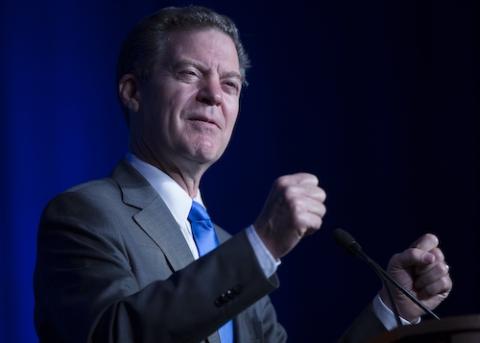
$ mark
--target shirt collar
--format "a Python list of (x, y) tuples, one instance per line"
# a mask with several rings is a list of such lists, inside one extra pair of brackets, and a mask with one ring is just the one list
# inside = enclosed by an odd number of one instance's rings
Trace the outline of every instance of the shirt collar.
[[(132, 153), (128, 153), (126, 157), (127, 161), (145, 178), (161, 197), (179, 225), (183, 226), (188, 217), (192, 204), (192, 199), (189, 195), (180, 185), (164, 172), (150, 164), (140, 159)], [(193, 200), (197, 201), (204, 206), (201, 195), (199, 190)]]

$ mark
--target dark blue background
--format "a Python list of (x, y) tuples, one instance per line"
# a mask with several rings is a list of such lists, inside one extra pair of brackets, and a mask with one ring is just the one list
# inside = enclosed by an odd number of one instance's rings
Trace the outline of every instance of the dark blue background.
[[(252, 222), (260, 210), (274, 178), (285, 173), (308, 171), (317, 174), (328, 195), (328, 213), (322, 230), (306, 240), (284, 260), (279, 270), (282, 286), (272, 295), (280, 320), (287, 328), (292, 342), (333, 341), (371, 298), (380, 286), (373, 273), (338, 249), (331, 240), (331, 230), (339, 225), (350, 230), (370, 253), (384, 265), (392, 253), (402, 250), (426, 230), (439, 234), (455, 283), (451, 296), (438, 311), (441, 316), (479, 312), (479, 168), (479, 34), (479, 11), (475, 1), (359, 1), (353, 0), (281, 3), (198, 1), (232, 17), (237, 23), (254, 65), (248, 76), (250, 84), (242, 96), (241, 112), (234, 137), (225, 156), (206, 176), (201, 190), (216, 222), (235, 233)], [(32, 272), (34, 267), (36, 226), (43, 206), (55, 194), (75, 184), (108, 174), (127, 149), (126, 128), (116, 99), (114, 73), (119, 44), (130, 27), (143, 16), (165, 5), (185, 5), (185, 1), (25, 1), (3, 0), (0, 4), (0, 112), (1, 203), (0, 268), (0, 342), (36, 342), (33, 326)]]

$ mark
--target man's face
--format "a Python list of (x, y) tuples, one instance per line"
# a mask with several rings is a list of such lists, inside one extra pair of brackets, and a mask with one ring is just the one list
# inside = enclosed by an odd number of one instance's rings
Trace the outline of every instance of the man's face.
[(242, 83), (237, 52), (232, 39), (224, 33), (214, 29), (206, 29), (198, 31), (180, 31), (169, 34), (163, 55), (159, 57), (149, 80), (140, 84), (139, 112), (131, 114), (135, 137), (154, 159), (175, 168), (190, 168), (196, 164), (208, 167), (222, 155), (230, 139), (239, 109), (239, 99)]

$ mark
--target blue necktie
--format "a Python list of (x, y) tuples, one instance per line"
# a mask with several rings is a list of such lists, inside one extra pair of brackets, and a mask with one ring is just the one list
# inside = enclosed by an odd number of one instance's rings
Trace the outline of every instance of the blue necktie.
[[(206, 210), (202, 205), (194, 201), (192, 203), (192, 207), (189, 213), (188, 218), (191, 224), (193, 236), (200, 256), (202, 256), (214, 249), (219, 245), (218, 239), (215, 232), (214, 227)], [(221, 343), (233, 343), (233, 325), (232, 321), (229, 321), (219, 328), (219, 332)]]

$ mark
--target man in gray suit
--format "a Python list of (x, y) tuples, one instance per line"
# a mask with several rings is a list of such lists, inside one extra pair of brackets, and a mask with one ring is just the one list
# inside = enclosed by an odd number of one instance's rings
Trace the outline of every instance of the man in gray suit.
[[(212, 226), (198, 190), (202, 175), (223, 153), (229, 141), (239, 109), (239, 98), (249, 62), (235, 26), (230, 19), (203, 7), (165, 8), (146, 18), (135, 27), (125, 41), (118, 63), (118, 91), (120, 100), (125, 109), (130, 133), (130, 153), (116, 168), (111, 177), (77, 186), (61, 194), (49, 203), (42, 217), (39, 230), (35, 288), (36, 301), (35, 318), (37, 332), (42, 342), (276, 342), (286, 342), (286, 332), (278, 322), (267, 294), (279, 286), (275, 271), (281, 259), (305, 237), (319, 229), (325, 212), (325, 194), (314, 175), (303, 173), (283, 176), (276, 180), (262, 212), (252, 226), (232, 237), (220, 228)], [(451, 281), (435, 235), (425, 235), (410, 248), (392, 258), (389, 269), (398, 281), (416, 292), (430, 308), (436, 307), (450, 291)], [(358, 319), (342, 340), (346, 342), (357, 342), (391, 327), (389, 306), (382, 293)], [(400, 314), (407, 320), (416, 321), (422, 312), (402, 299), (399, 303)]]

